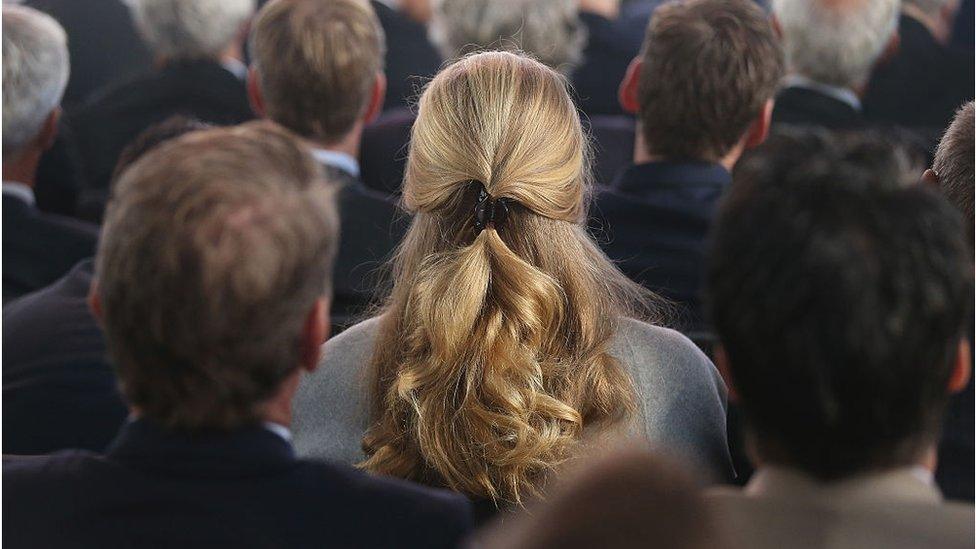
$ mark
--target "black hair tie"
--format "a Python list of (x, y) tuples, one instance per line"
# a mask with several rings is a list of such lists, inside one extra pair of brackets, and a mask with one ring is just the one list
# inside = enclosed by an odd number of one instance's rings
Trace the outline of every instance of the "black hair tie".
[(493, 198), (487, 191), (483, 183), (476, 182), (479, 186), (479, 191), (477, 201), (475, 208), (475, 231), (478, 235), (490, 224), (497, 226), (501, 225), (507, 218), (509, 213), (510, 205), (513, 200), (506, 198)]

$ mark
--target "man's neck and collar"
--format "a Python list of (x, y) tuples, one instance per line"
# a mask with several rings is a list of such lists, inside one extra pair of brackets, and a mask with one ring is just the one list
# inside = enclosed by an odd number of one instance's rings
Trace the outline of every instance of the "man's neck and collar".
[(31, 206), (35, 205), (35, 197), (33, 188), (36, 180), (36, 174), (40, 160), (40, 151), (29, 149), (16, 155), (10, 160), (2, 164), (2, 188), (4, 196), (9, 196), (17, 199)]
[(933, 40), (943, 46), (946, 46), (950, 42), (952, 31), (952, 26), (940, 16), (930, 14), (910, 3), (903, 3), (901, 10), (902, 16), (906, 17), (920, 24), (931, 36)]
[(813, 91), (842, 103), (848, 106), (858, 113), (862, 111), (861, 95), (862, 97), (865, 87), (853, 88), (841, 87), (822, 83), (805, 76), (796, 73), (785, 76), (782, 85), (782, 89), (794, 88)]
[(325, 143), (309, 139), (308, 143), (312, 150), (313, 155), (320, 164), (341, 171), (356, 180), (360, 180), (361, 170), (357, 159), (363, 130), (363, 122), (357, 122), (354, 128), (342, 139), (333, 143)]
[(649, 188), (647, 184), (664, 183), (681, 186), (698, 185), (725, 187), (732, 183), (731, 171), (744, 149), (742, 143), (738, 144), (724, 157), (718, 161), (702, 159), (674, 159), (654, 154), (648, 150), (639, 124), (638, 124), (635, 141), (634, 164), (628, 168), (617, 185), (618, 189), (626, 192)]

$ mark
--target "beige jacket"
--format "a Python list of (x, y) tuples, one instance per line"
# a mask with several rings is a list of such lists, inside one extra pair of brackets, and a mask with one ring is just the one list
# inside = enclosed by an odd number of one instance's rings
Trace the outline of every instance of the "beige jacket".
[(720, 488), (707, 492), (707, 501), (719, 523), (736, 547), (743, 549), (788, 548), (792, 549), (937, 548), (974, 548), (974, 510), (971, 505), (944, 502), (937, 488), (915, 470), (905, 469), (827, 484), (819, 482), (801, 473), (787, 469), (770, 467), (760, 469), (744, 490)]

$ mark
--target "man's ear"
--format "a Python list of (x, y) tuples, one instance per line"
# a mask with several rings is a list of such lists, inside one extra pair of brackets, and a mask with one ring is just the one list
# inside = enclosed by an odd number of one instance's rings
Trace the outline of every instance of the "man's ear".
[(894, 60), (900, 49), (900, 36), (897, 29), (892, 35), (878, 59), (875, 66), (883, 66)]
[(258, 117), (265, 118), (267, 115), (264, 103), (263, 94), (260, 85), (260, 77), (256, 68), (253, 64), (248, 70), (247, 85), (247, 93), (251, 108)]
[(51, 148), (56, 140), (59, 132), (59, 123), (62, 115), (62, 111), (61, 107), (56, 107), (45, 119), (37, 138), (41, 150), (47, 150)]
[(640, 57), (636, 57), (630, 63), (624, 78), (620, 85), (618, 92), (619, 103), (624, 111), (631, 114), (637, 114), (639, 107), (638, 92), (643, 63)]
[(777, 19), (776, 15), (770, 15), (770, 23), (772, 27), (774, 33), (777, 38), (781, 41), (783, 40), (784, 34), (781, 22)]
[(379, 117), (383, 109), (387, 87), (387, 78), (383, 72), (378, 72), (372, 87), (370, 98), (364, 116), (364, 125), (368, 125)]
[(774, 100), (769, 98), (764, 105), (759, 116), (753, 122), (750, 126), (747, 132), (744, 144), (746, 149), (750, 149), (759, 146), (766, 140), (769, 134), (772, 122), (772, 115), (774, 108)]
[(308, 314), (304, 324), (301, 342), (301, 367), (308, 372), (312, 372), (317, 369), (321, 355), (321, 347), (329, 337), (331, 329), (329, 300), (325, 298), (319, 298)]
[(968, 387), (972, 372), (971, 353), (970, 341), (964, 337), (959, 341), (955, 362), (948, 386), (948, 390), (950, 394), (956, 394), (961, 392)]
[(939, 189), (941, 185), (940, 184), (940, 176), (935, 170), (931, 169), (926, 169), (921, 178), (920, 182), (923, 186), (927, 186), (934, 189)]
[(734, 403), (739, 400), (738, 392), (731, 373), (730, 366), (727, 354), (724, 348), (721, 344), (716, 344), (714, 348), (714, 354), (715, 364), (727, 387), (729, 401)]
[(100, 326), (102, 324), (103, 314), (102, 304), (99, 295), (99, 285), (97, 279), (93, 279), (87, 296), (87, 304), (90, 311)]

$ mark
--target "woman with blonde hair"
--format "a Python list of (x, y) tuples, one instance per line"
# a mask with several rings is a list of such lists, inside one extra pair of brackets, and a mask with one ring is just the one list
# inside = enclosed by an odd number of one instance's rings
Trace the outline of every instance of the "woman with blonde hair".
[(420, 100), (403, 188), (403, 207), (415, 217), (393, 263), (392, 289), (379, 315), (354, 327), (327, 343), (323, 366), (299, 388), (293, 427), (300, 454), (356, 463), (370, 471), (449, 488), (499, 505), (518, 504), (543, 489), (549, 476), (591, 439), (621, 433), (641, 433), (661, 448), (698, 462), (714, 475), (727, 476), (730, 470), (725, 431), (725, 388), (712, 363), (681, 334), (640, 321), (653, 315), (653, 298), (619, 272), (589, 237), (585, 225), (590, 186), (587, 139), (563, 77), (539, 62), (510, 53), (491, 52), (468, 56), (442, 71), (429, 85)]

